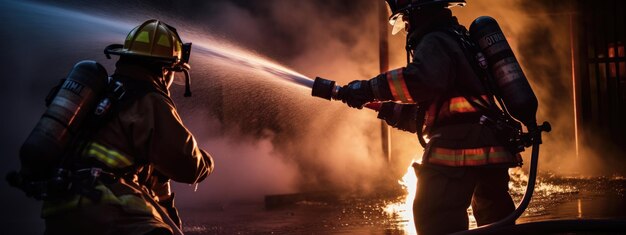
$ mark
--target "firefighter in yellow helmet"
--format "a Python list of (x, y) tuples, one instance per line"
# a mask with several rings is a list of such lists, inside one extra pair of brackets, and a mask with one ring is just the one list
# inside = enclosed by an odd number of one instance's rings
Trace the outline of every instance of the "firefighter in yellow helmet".
[(112, 105), (114, 112), (100, 124), (81, 146), (80, 150), (71, 159), (68, 169), (72, 176), (71, 191), (53, 199), (44, 200), (42, 215), (46, 223), (46, 234), (182, 234), (181, 223), (173, 203), (174, 195), (170, 190), (170, 180), (191, 184), (198, 183), (211, 173), (214, 165), (211, 156), (199, 148), (194, 137), (183, 124), (170, 97), (169, 88), (176, 72), (184, 72), (187, 78), (186, 96), (190, 95), (189, 87), (188, 64), (190, 44), (183, 44), (176, 29), (158, 20), (148, 20), (129, 33), (123, 46), (115, 44), (104, 49), (107, 57), (111, 54), (121, 56), (116, 64), (116, 69), (110, 80), (122, 84), (114, 90), (120, 100)]

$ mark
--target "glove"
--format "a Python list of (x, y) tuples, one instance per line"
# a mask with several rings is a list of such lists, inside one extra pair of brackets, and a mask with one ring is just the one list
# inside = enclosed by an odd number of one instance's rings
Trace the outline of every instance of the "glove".
[(396, 126), (393, 126), (403, 131), (406, 131), (411, 133), (415, 133), (417, 132), (417, 128), (423, 128), (417, 126), (417, 121), (418, 105), (416, 104), (407, 104), (402, 106), (401, 118), (398, 121)]
[(360, 109), (362, 109), (365, 104), (374, 101), (374, 96), (370, 86), (369, 81), (363, 80), (356, 80), (358, 81), (353, 81), (348, 84), (344, 86), (339, 90), (338, 95), (339, 98), (350, 107)]
[(379, 110), (377, 118), (378, 118), (385, 121), (388, 125), (393, 126), (397, 123), (397, 119), (399, 115), (396, 115), (395, 108), (397, 104), (393, 102), (383, 102)]
[(384, 102), (381, 106), (378, 116), (379, 119), (385, 120), (388, 125), (401, 130), (413, 133), (416, 133), (417, 129), (417, 120), (418, 104), (399, 104), (392, 102)]

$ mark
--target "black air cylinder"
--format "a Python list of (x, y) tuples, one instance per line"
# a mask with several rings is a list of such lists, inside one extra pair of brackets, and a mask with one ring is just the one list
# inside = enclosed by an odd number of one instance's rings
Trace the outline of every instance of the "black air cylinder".
[(474, 20), (469, 29), (472, 39), (478, 43), (487, 60), (491, 74), (493, 75), (496, 85), (499, 90), (495, 92), (501, 96), (507, 109), (512, 116), (531, 128), (536, 127), (536, 114), (538, 105), (538, 101), (523, 72), (512, 50), (496, 20), (488, 16), (483, 16)]
[(94, 112), (94, 108), (106, 89), (108, 82), (108, 76), (106, 70), (98, 63), (94, 61), (81, 61), (75, 65), (49, 106), (35, 127), (21, 147), (20, 154), (23, 170), (31, 171), (30, 173), (43, 177), (50, 172), (41, 172), (42, 170), (49, 169), (57, 165), (60, 158), (81, 126), (86, 117)]

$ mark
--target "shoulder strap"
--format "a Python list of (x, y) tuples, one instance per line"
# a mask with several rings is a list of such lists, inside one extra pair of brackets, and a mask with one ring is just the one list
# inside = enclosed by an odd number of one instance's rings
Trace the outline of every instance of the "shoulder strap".
[(424, 148), (426, 148), (427, 144), (427, 143), (424, 138), (424, 132), (425, 116), (428, 108), (426, 104), (418, 104), (416, 117), (416, 132), (420, 145)]
[[(466, 58), (470, 64), (474, 72), (489, 95), (492, 101), (485, 100), (479, 95), (471, 94), (466, 90), (459, 90), (458, 92), (474, 107), (488, 113), (498, 113), (502, 112), (506, 113), (505, 107), (494, 83), (495, 81), (488, 69), (485, 59), (477, 45), (472, 40), (466, 28), (460, 25), (459, 25), (454, 27), (440, 28), (439, 31), (446, 33), (456, 40), (463, 51)], [(500, 107), (496, 106), (497, 101)], [(478, 99), (480, 103), (476, 102)]]
[[(85, 121), (84, 125), (78, 132), (73, 142), (72, 146), (77, 146), (70, 150), (67, 155), (70, 159), (67, 160), (71, 161), (72, 156), (76, 156), (80, 155), (86, 146), (97, 134), (104, 126), (117, 116), (120, 111), (127, 108), (140, 98), (152, 92), (162, 94), (163, 92), (154, 87), (151, 83), (127, 78), (113, 74), (109, 79), (109, 84), (106, 92), (104, 96), (100, 98), (99, 103), (95, 109)], [(172, 100), (166, 99), (170, 102)], [(163, 95), (167, 97), (164, 93)]]

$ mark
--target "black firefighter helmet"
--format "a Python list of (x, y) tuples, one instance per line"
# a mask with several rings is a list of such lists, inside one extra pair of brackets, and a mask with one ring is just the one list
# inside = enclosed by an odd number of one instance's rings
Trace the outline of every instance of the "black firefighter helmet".
[(150, 19), (130, 31), (125, 40), (124, 45), (118, 44), (114, 44), (107, 46), (104, 50), (105, 55), (110, 59), (110, 54), (137, 58), (162, 62), (166, 68), (174, 72), (184, 72), (186, 79), (186, 86), (185, 97), (191, 96), (189, 71), (190, 69), (189, 60), (192, 43), (183, 43), (175, 28), (160, 21), (155, 19)]
[(404, 16), (408, 16), (413, 12), (419, 11), (422, 7), (436, 5), (438, 4), (448, 8), (456, 6), (466, 6), (466, 0), (385, 0), (387, 3), (391, 11), (391, 15), (389, 19), (389, 23), (393, 26), (392, 34), (396, 35), (395, 34), (405, 28), (405, 19), (403, 19)]

